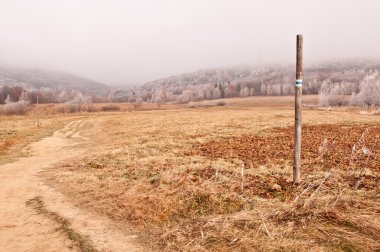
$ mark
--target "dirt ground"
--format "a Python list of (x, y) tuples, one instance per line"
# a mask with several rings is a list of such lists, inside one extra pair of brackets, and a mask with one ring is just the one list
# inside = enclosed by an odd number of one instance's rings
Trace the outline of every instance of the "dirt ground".
[(99, 251), (141, 251), (139, 247), (133, 243), (133, 234), (127, 234), (115, 228), (113, 224), (107, 219), (77, 207), (64, 195), (45, 184), (37, 174), (42, 171), (63, 160), (80, 156), (85, 152), (88, 139), (79, 133), (85, 129), (90, 129), (94, 127), (94, 120), (89, 120), (78, 120), (68, 124), (62, 129), (52, 135), (32, 144), (27, 147), (28, 155), (13, 162), (0, 166), (0, 196), (2, 200), (0, 206), (0, 246), (2, 251), (80, 251), (77, 240), (69, 239), (56, 218), (51, 218), (52, 214), (45, 215), (28, 205), (28, 201), (38, 198), (42, 200), (51, 213), (60, 216), (60, 220), (66, 219), (70, 221), (72, 229), (77, 230), (83, 236), (87, 237)]
[(92, 251), (275, 251), (380, 251), (380, 204), (379, 169), (380, 117), (351, 108), (317, 109), (315, 105), (317, 97), (305, 97), (303, 116), (304, 127), (302, 173), (303, 182), (297, 187), (292, 185), (292, 127), (294, 120), (293, 97), (258, 97), (243, 99), (229, 99), (226, 106), (215, 106), (216, 103), (193, 103), (188, 107), (171, 106), (165, 109), (94, 114), (74, 120), (56, 133), (27, 147), (28, 155), (0, 167), (1, 197), (5, 199), (0, 206), (0, 246), (5, 245), (8, 251), (63, 251), (67, 250)]

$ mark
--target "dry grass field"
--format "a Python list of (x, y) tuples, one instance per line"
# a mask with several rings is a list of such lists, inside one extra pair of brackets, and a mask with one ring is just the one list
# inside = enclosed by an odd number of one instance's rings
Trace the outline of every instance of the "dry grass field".
[(40, 125), (37, 127), (35, 114), (31, 113), (29, 115), (23, 116), (0, 116), (0, 164), (8, 162), (15, 158), (27, 155), (28, 150), (25, 148), (28, 144), (36, 141), (46, 136), (51, 135), (54, 131), (63, 127), (67, 123), (78, 118), (78, 116), (53, 116), (50, 114), (41, 115), (39, 121)]
[(380, 251), (380, 116), (364, 114), (354, 109), (318, 109), (313, 106), (318, 98), (304, 96), (303, 126), (302, 183), (298, 186), (292, 185), (293, 97), (252, 98), (227, 100), (227, 106), (206, 106), (195, 103), (190, 108), (182, 107), (153, 111), (123, 112), (94, 116), (95, 125), (84, 134), (91, 139), (86, 156), (68, 161), (43, 173), (48, 184), (68, 195), (82, 207), (105, 215), (128, 227), (132, 226), (139, 231), (140, 241), (150, 249), (172, 251)]
[(8, 162), (13, 159), (27, 154), (28, 150), (24, 148), (29, 144), (51, 134), (62, 127), (69, 122), (93, 116), (98, 116), (109, 115), (113, 112), (122, 112), (147, 111), (160, 109), (162, 110), (175, 108), (186, 107), (185, 105), (177, 105), (169, 104), (161, 105), (158, 109), (156, 104), (113, 104), (93, 104), (82, 106), (78, 113), (75, 108), (70, 108), (64, 104), (45, 104), (39, 105), (38, 114), (38, 127), (37, 123), (36, 105), (29, 108), (26, 115), (5, 115), (0, 113), (0, 164)]
[(149, 250), (170, 251), (380, 251), (380, 117), (376, 113), (362, 112), (354, 108), (316, 109), (317, 96), (304, 96), (302, 154), (302, 182), (298, 187), (292, 184), (293, 125), (294, 121), (293, 97), (254, 97), (243, 99), (229, 99), (221, 106), (220, 101), (201, 102), (184, 105), (166, 105), (159, 108), (144, 104), (138, 108), (122, 103), (118, 112), (106, 112), (101, 109), (108, 104), (97, 105), (96, 113), (61, 114), (59, 105), (43, 105), (40, 110), (41, 127), (37, 127), (33, 110), (26, 116), (2, 116), (0, 128), (0, 163), (6, 163), (17, 157), (28, 155), (28, 144), (48, 135), (72, 121), (81, 121), (75, 131), (87, 139), (77, 146), (85, 154), (62, 162), (52, 168), (43, 170), (41, 176), (47, 184), (66, 195), (81, 208), (106, 216), (119, 223), (118, 228), (137, 232), (139, 241)]

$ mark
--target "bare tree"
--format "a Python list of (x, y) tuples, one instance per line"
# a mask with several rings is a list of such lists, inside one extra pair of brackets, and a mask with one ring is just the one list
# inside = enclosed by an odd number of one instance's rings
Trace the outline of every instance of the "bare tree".
[(360, 84), (360, 89), (359, 93), (355, 94), (353, 94), (351, 101), (352, 105), (367, 106), (365, 107), (369, 108), (372, 106), (380, 106), (380, 82), (378, 74), (378, 72), (376, 71), (366, 76)]

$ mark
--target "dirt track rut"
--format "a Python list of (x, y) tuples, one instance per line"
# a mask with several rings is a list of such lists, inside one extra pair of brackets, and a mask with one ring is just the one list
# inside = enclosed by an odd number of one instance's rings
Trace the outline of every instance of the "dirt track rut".
[(82, 154), (87, 150), (82, 145), (90, 140), (80, 135), (80, 129), (85, 124), (92, 124), (88, 119), (70, 123), (52, 135), (32, 144), (28, 147), (30, 155), (19, 159), (11, 163), (0, 166), (0, 251), (79, 251), (79, 248), (75, 246), (65, 233), (56, 229), (60, 226), (49, 217), (39, 214), (32, 208), (26, 205), (27, 200), (40, 196), (49, 211), (55, 212), (61, 216), (67, 218), (71, 223), (71, 227), (82, 235), (87, 236), (99, 251), (142, 251), (143, 249), (136, 244), (136, 237), (132, 235), (127, 235), (123, 232), (115, 228), (109, 219), (76, 207), (67, 197), (48, 186), (39, 178), (38, 173), (50, 167), (56, 163)]

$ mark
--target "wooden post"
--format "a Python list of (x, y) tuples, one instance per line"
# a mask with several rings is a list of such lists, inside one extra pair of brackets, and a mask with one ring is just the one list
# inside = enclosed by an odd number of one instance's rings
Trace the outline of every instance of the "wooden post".
[(302, 84), (302, 63), (303, 35), (297, 35), (297, 44), (296, 67), (296, 72), (295, 95), (295, 129), (294, 152), (294, 157), (293, 176), (293, 180), (294, 184), (299, 184), (301, 180), (300, 174), (301, 162), (301, 131), (302, 125), (301, 118), (302, 120), (301, 111), (301, 106)]
[(37, 99), (36, 103), (37, 101), (36, 106), (36, 122), (38, 128), (40, 125), (39, 120), (38, 107), (39, 99), (37, 94)]

